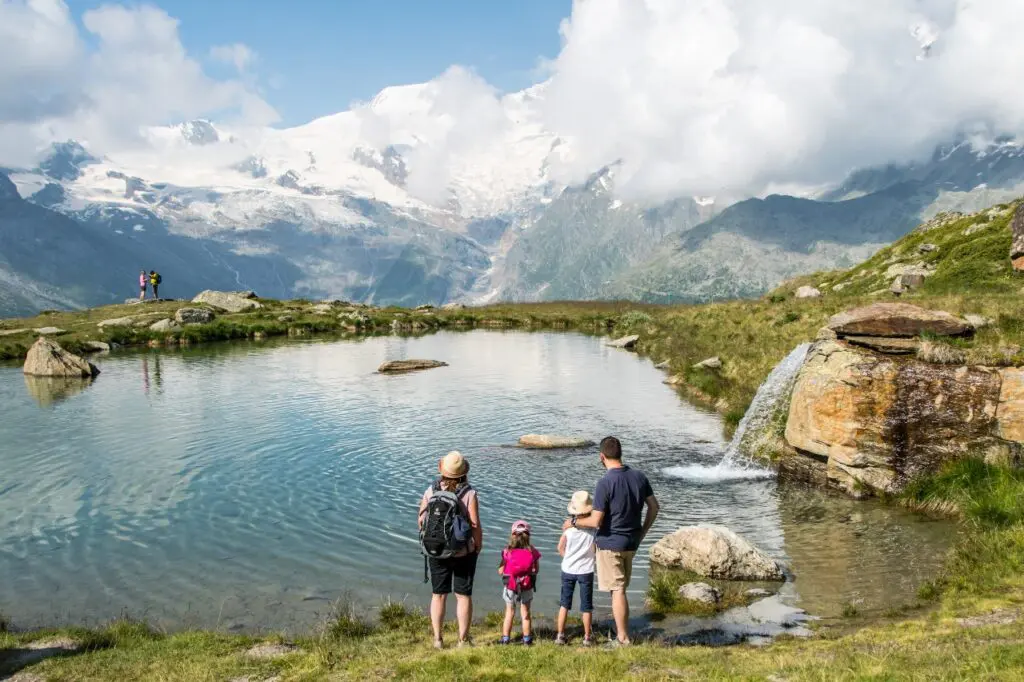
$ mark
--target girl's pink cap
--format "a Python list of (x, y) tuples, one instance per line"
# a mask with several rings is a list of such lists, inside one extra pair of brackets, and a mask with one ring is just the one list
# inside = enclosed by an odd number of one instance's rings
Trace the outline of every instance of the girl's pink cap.
[(529, 523), (524, 520), (517, 520), (512, 524), (512, 528), (511, 532), (514, 534), (529, 534), (531, 531), (531, 527)]

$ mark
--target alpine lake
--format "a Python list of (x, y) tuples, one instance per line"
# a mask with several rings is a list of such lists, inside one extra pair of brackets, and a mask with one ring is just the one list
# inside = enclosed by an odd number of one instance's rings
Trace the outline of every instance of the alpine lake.
[[(91, 358), (103, 371), (91, 385), (25, 378), (17, 365), (0, 365), (0, 610), (18, 627), (94, 625), (128, 614), (167, 629), (199, 627), (248, 632), (306, 632), (330, 616), (339, 603), (353, 603), (370, 615), (388, 598), (424, 608), (430, 600), (415, 529), (418, 504), (446, 451), (460, 450), (471, 463), (470, 480), (479, 492), (485, 540), (474, 591), (476, 615), (503, 608), (497, 558), (516, 518), (532, 523), (534, 544), (543, 555), (534, 610), (540, 619), (552, 619), (558, 609), (559, 563), (556, 546), (569, 497), (577, 489), (591, 490), (603, 472), (596, 449), (540, 451), (512, 447), (523, 433), (621, 438), (627, 463), (647, 472), (663, 510), (637, 557), (630, 597), (638, 625), (670, 637), (730, 641), (804, 632), (809, 618), (837, 619), (853, 604), (860, 613), (881, 612), (913, 601), (920, 584), (938, 573), (955, 532), (953, 525), (872, 502), (857, 502), (801, 487), (778, 484), (770, 475), (681, 478), (673, 470), (716, 465), (726, 447), (720, 416), (684, 402), (647, 360), (604, 345), (603, 339), (574, 333), (444, 332), (418, 338), (378, 337), (357, 341), (262, 341), (101, 355)], [(642, 605), (650, 574), (646, 551), (654, 541), (681, 526), (701, 523), (725, 525), (789, 565), (793, 577), (759, 602), (711, 617), (648, 618)], [(405, 358), (441, 359), (450, 366), (397, 376), (376, 374), (381, 361)], [(599, 622), (611, 618), (608, 594), (594, 594)]]

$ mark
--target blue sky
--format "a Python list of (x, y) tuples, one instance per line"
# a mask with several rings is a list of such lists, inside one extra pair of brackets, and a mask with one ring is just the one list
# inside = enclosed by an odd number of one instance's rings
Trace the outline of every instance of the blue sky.
[[(213, 45), (244, 43), (256, 52), (259, 60), (255, 67), (267, 100), (282, 115), (281, 125), (290, 126), (348, 108), (353, 101), (368, 99), (385, 86), (428, 81), (454, 63), (471, 67), (493, 85), (504, 90), (515, 90), (533, 84), (539, 59), (556, 57), (560, 45), (559, 22), (571, 12), (571, 0), (292, 0), (159, 0), (152, 2), (180, 21), (181, 41), (192, 56), (206, 56)], [(68, 5), (79, 20), (84, 11), (106, 4), (101, 0), (68, 0)], [(212, 75), (224, 67), (212, 64), (207, 68)]]

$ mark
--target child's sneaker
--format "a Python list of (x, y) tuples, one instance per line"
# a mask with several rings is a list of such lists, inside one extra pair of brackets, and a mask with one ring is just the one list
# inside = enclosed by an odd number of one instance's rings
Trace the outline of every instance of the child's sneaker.
[(522, 639), (522, 644), (525, 646), (532, 646), (533, 642), (533, 637), (530, 635), (524, 635)]
[(593, 645), (593, 640), (591, 636), (584, 636), (583, 641), (582, 639), (581, 645), (584, 647), (589, 647)]
[(557, 645), (566, 645), (566, 638), (564, 633), (557, 633), (554, 643)]
[(511, 642), (511, 638), (507, 636), (502, 636), (498, 643), (500, 645), (509, 645)]

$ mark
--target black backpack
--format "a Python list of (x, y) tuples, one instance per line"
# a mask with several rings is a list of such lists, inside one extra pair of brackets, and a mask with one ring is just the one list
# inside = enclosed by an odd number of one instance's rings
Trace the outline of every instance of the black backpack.
[(420, 547), (425, 558), (447, 559), (466, 549), (470, 540), (472, 528), (469, 518), (463, 511), (460, 501), (472, 488), (467, 484), (461, 484), (454, 493), (441, 488), (440, 481), (436, 481), (432, 486), (432, 492), (424, 511), (424, 518), (420, 532)]

